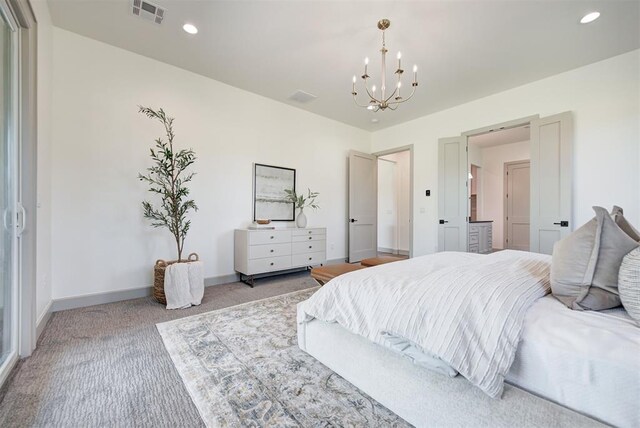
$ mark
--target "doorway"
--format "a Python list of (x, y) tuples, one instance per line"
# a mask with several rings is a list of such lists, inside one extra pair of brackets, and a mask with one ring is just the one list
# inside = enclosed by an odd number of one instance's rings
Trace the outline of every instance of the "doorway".
[[(528, 146), (530, 162), (529, 171), (529, 251), (551, 255), (555, 242), (567, 236), (573, 230), (572, 215), (572, 182), (573, 120), (571, 111), (542, 118), (532, 116), (462, 133), (461, 136), (440, 138), (438, 144), (438, 251), (461, 251), (488, 252), (505, 247), (505, 222), (503, 189), (495, 197), (498, 203), (489, 202), (486, 192), (504, 185), (504, 164), (515, 160), (502, 160), (495, 164), (502, 157), (489, 154), (478, 155), (483, 138), (488, 140), (486, 150), (498, 145), (495, 140), (501, 131), (523, 132), (529, 126), (529, 142), (521, 146)], [(491, 180), (499, 184), (491, 186)], [(496, 228), (493, 222), (500, 223)], [(522, 239), (519, 245), (525, 246)], [(481, 144), (472, 144), (479, 140)]]
[[(530, 126), (526, 124), (515, 127), (490, 131), (468, 137), (469, 187), (469, 252), (487, 253), (504, 249), (529, 249), (529, 190)], [(514, 247), (513, 230), (518, 236), (517, 244), (518, 248)], [(471, 236), (476, 230), (478, 234), (477, 238)], [(514, 218), (514, 210), (518, 218)]]
[(377, 219), (378, 236), (377, 249), (378, 255), (409, 255), (410, 227), (410, 183), (411, 179), (410, 162), (410, 153), (408, 149), (399, 152), (378, 156), (378, 200)]
[(394, 254), (401, 257), (412, 257), (413, 250), (413, 144), (373, 154), (350, 151), (348, 165), (348, 233), (347, 237), (348, 261), (353, 263), (382, 254)]

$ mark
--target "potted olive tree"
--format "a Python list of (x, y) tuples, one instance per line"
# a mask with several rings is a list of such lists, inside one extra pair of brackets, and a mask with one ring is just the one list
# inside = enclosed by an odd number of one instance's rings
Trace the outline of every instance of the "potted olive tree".
[(194, 151), (190, 149), (183, 149), (177, 150), (174, 146), (173, 118), (167, 116), (163, 109), (156, 110), (146, 107), (139, 106), (139, 112), (162, 123), (166, 136), (166, 140), (160, 137), (155, 140), (155, 147), (150, 149), (150, 156), (153, 164), (147, 169), (145, 174), (138, 174), (138, 179), (150, 185), (148, 191), (159, 197), (159, 203), (155, 205), (148, 201), (142, 201), (143, 213), (144, 217), (150, 220), (153, 227), (166, 227), (174, 237), (177, 251), (177, 259), (171, 261), (157, 260), (154, 270), (154, 297), (161, 303), (166, 304), (166, 297), (164, 291), (164, 277), (166, 266), (175, 263), (185, 263), (198, 260), (198, 255), (193, 253), (183, 260), (184, 243), (191, 224), (186, 215), (192, 210), (197, 211), (197, 206), (193, 200), (189, 198), (190, 189), (186, 186), (196, 173), (186, 171), (197, 160)]
[(287, 199), (292, 203), (294, 203), (296, 209), (301, 209), (296, 219), (296, 224), (298, 228), (305, 228), (307, 225), (307, 219), (304, 213), (304, 208), (309, 207), (309, 208), (318, 209), (319, 205), (316, 203), (316, 199), (319, 195), (319, 192), (313, 192), (309, 189), (306, 197), (302, 194), (298, 194), (292, 189), (284, 189), (287, 195)]

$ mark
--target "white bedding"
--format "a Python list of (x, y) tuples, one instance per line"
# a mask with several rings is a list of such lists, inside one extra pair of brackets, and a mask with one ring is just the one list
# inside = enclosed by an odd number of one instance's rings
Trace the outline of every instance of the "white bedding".
[(504, 378), (514, 358), (526, 312), (535, 301), (549, 292), (548, 280), (550, 256), (514, 251), (505, 251), (486, 256), (467, 253), (440, 253), (353, 272), (334, 279), (301, 305), (299, 324), (316, 318), (328, 322), (336, 322), (348, 330), (384, 345), (383, 334), (387, 333), (406, 338), (426, 352), (437, 356), (490, 396), (498, 397), (502, 394)]
[(513, 365), (506, 378), (508, 382), (541, 396), (616, 426), (625, 427), (640, 427), (640, 327), (621, 309), (602, 312), (570, 310), (551, 295), (537, 301), (530, 309), (526, 316), (522, 336)]

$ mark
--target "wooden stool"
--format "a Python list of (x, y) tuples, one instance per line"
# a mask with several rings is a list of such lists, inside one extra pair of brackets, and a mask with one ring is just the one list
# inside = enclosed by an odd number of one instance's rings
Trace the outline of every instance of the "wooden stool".
[(361, 261), (361, 265), (365, 267), (370, 267), (402, 260), (405, 260), (405, 258), (389, 256), (383, 256), (381, 257), (376, 257), (364, 259)]
[(330, 265), (319, 267), (313, 268), (311, 271), (311, 276), (319, 285), (323, 285), (332, 279), (340, 275), (365, 268), (365, 266), (354, 264), (342, 263), (344, 264), (340, 264)]

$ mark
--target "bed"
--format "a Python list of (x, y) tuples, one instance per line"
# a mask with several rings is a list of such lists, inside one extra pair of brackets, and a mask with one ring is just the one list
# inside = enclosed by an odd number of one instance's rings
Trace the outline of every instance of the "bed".
[[(596, 420), (622, 427), (640, 425), (640, 329), (622, 309), (601, 312), (571, 311), (549, 294), (548, 271), (551, 257), (522, 252), (506, 251), (489, 256), (461, 253), (441, 253), (363, 270), (334, 279), (310, 299), (298, 306), (298, 341), (301, 348), (414, 425), (502, 425), (508, 425), (508, 416), (520, 415), (524, 425), (535, 416), (536, 424), (561, 425), (588, 425)], [(426, 365), (396, 346), (398, 339), (408, 338), (405, 349), (418, 349), (426, 355)], [(451, 378), (451, 373), (429, 366), (429, 361), (440, 360), (463, 375)], [(457, 330), (441, 327), (430, 317), (447, 318), (460, 325)], [(469, 283), (470, 291), (459, 285)], [(564, 407), (591, 418), (584, 418)], [(390, 332), (396, 342), (389, 342)], [(496, 358), (487, 360), (486, 353)], [(444, 351), (441, 343), (449, 344)]]

